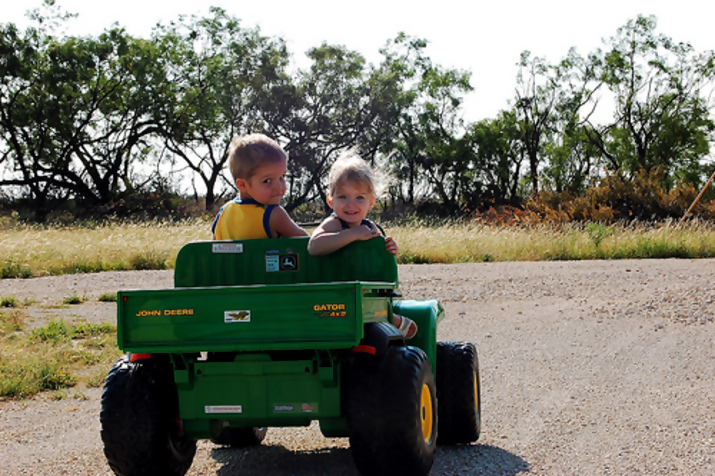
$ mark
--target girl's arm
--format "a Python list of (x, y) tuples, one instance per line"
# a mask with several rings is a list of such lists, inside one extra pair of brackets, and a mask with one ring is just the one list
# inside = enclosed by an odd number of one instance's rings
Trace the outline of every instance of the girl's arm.
[(324, 221), (313, 233), (308, 244), (308, 250), (310, 254), (315, 256), (328, 254), (341, 248), (354, 241), (358, 241), (367, 240), (379, 234), (375, 226), (372, 230), (366, 226), (360, 226), (343, 230), (338, 219), (331, 217)]
[(399, 253), (399, 249), (396, 242), (395, 241), (392, 237), (388, 236), (385, 239), (387, 251), (397, 257)]
[(307, 232), (296, 224), (289, 216), (282, 206), (276, 206), (271, 212), (269, 219), (269, 226), (273, 236), (288, 237), (308, 236)]

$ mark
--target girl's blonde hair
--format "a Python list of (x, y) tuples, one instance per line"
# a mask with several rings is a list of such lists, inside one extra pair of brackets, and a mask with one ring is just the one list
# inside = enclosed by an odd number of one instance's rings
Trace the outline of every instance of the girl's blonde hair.
[(329, 192), (331, 196), (335, 196), (339, 187), (347, 181), (354, 182), (367, 188), (370, 194), (377, 197), (377, 187), (375, 175), (368, 163), (363, 159), (354, 151), (349, 151), (339, 157), (332, 166), (329, 173)]

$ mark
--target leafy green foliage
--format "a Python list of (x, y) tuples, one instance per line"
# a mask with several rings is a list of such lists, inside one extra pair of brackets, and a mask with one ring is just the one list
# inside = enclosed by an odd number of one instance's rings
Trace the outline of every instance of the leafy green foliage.
[[(656, 18), (640, 16), (627, 22), (600, 49), (581, 56), (573, 48), (556, 63), (525, 50), (519, 58), (514, 99), (496, 117), (469, 124), (462, 117), (463, 96), (473, 90), (470, 73), (437, 65), (426, 55), (428, 41), (401, 33), (386, 43), (379, 64), (369, 64), (361, 53), (326, 43), (307, 50), (308, 66), (293, 69), (284, 38), (261, 36), (259, 28), (248, 28), (221, 8), (211, 8), (207, 17), (185, 16), (156, 28), (149, 39), (136, 38), (115, 26), (94, 37), (63, 36), (60, 26), (68, 17), (52, 1), (33, 13), (35, 24), (21, 32), (14, 24), (0, 24), (0, 164), (5, 172), (0, 178), (0, 205), (30, 207), (35, 220), (42, 221), (63, 213), (65, 221), (81, 216), (169, 216), (204, 207), (211, 210), (236, 191), (225, 171), (232, 137), (258, 131), (276, 138), (290, 154), (285, 208), (290, 212), (309, 208), (326, 212), (326, 184), (329, 167), (341, 152), (353, 148), (384, 173), (385, 191), (379, 209), (396, 217), (412, 213), (469, 216), (493, 206), (518, 206), (540, 191), (585, 199), (606, 168), (634, 182), (642, 171), (660, 170), (660, 185), (667, 194), (684, 186), (699, 186), (711, 172), (706, 162), (715, 129), (707, 99), (715, 74), (715, 52), (701, 52), (656, 32)], [(47, 272), (90, 272), (111, 269), (162, 269), (167, 265), (161, 256), (137, 256), (129, 262), (111, 263), (78, 260)], [(629, 199), (596, 209), (574, 199), (565, 216), (584, 215), (587, 222), (623, 218), (622, 208), (639, 200)], [(676, 207), (655, 200), (629, 211), (631, 218), (672, 216)], [(32, 273), (25, 265), (6, 260), (0, 264), (1, 277), (29, 277)], [(599, 125), (593, 118), (610, 103), (615, 106), (611, 119)], [(190, 179), (193, 208), (182, 190)], [(2, 226), (19, 221), (16, 214), (0, 220)]]

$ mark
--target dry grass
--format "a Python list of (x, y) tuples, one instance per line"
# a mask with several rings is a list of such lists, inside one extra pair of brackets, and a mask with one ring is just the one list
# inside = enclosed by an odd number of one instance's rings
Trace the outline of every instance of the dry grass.
[(397, 227), (389, 230), (401, 247), (400, 261), (404, 263), (447, 263), (493, 261), (523, 261), (648, 258), (695, 258), (715, 256), (715, 225), (704, 222), (692, 222), (677, 230), (674, 223), (665, 223), (657, 225), (636, 224), (607, 226), (598, 224), (567, 224), (563, 225), (543, 224), (525, 227), (517, 226), (493, 226), (476, 223), (454, 223), (436, 227), (430, 226)]
[[(600, 224), (543, 224), (524, 226), (493, 226), (474, 221), (425, 225), (415, 224), (387, 227), (386, 231), (396, 239), (401, 248), (400, 263), (446, 263), (496, 261), (516, 261), (688, 257), (693, 258), (715, 256), (715, 226), (709, 222), (693, 221), (676, 231), (674, 223), (616, 225), (608, 227)], [(153, 222), (138, 224), (109, 224), (98, 226), (50, 227), (17, 226), (5, 230), (0, 239), (3, 254), (0, 258), (0, 277), (23, 277), (112, 270), (173, 269), (176, 254), (182, 245), (191, 241), (210, 239), (210, 223), (201, 219), (177, 223)]]
[(193, 220), (178, 223), (152, 222), (137, 224), (106, 224), (97, 226), (55, 227), (26, 226), (22, 225), (7, 230), (0, 237), (0, 249), (4, 251), (0, 261), (0, 277), (22, 277), (115, 270), (162, 269), (172, 268), (176, 254), (181, 246), (190, 241), (211, 239), (210, 223), (200, 220)]

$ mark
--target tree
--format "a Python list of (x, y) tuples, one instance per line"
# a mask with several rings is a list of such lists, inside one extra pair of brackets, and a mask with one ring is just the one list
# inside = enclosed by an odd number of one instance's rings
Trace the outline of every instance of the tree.
[(421, 188), (423, 197), (439, 201), (448, 213), (455, 212), (469, 193), (471, 177), (470, 166), (473, 156), (470, 141), (464, 137), (465, 127), (460, 112), (463, 94), (471, 90), (470, 74), (462, 71), (441, 68), (422, 53), (427, 44), (424, 40), (410, 38), (401, 34), (382, 51), (385, 58), (383, 66), (399, 73), (403, 91), (397, 95), (400, 105), (393, 113), (394, 121), (382, 150), (389, 154), (394, 176), (401, 183), (392, 193), (413, 205), (417, 198), (417, 189)]
[(512, 111), (501, 111), (496, 119), (486, 119), (471, 125), (468, 133), (469, 139), (474, 149), (473, 193), (468, 200), (468, 208), (473, 209), (479, 209), (484, 203), (517, 205), (521, 198), (518, 194), (518, 189), (521, 176), (521, 168), (525, 159), (525, 151), (520, 140), (520, 132), (517, 125), (516, 114)]
[(130, 163), (147, 157), (147, 139), (157, 130), (146, 115), (146, 105), (152, 101), (145, 86), (156, 79), (153, 50), (147, 42), (128, 37), (122, 29), (109, 30), (96, 38), (55, 37), (43, 24), (52, 23), (57, 17), (46, 18), (38, 11), (36, 17), (39, 27), (28, 28), (22, 36), (12, 24), (5, 25), (0, 32), (0, 131), (5, 144), (1, 159), (10, 171), (0, 179), (0, 185), (17, 186), (26, 191), (34, 202), (36, 218), (43, 220), (49, 211), (52, 200), (74, 199), (90, 206), (106, 205), (119, 199), (123, 193), (133, 188)]
[(206, 190), (206, 208), (210, 209), (220, 195), (235, 190), (232, 181), (226, 180), (223, 190), (216, 190), (225, 175), (229, 146), (233, 137), (270, 128), (264, 119), (262, 110), (271, 111), (275, 109), (273, 95), (276, 89), (290, 87), (290, 79), (285, 71), (289, 57), (283, 39), (263, 37), (259, 30), (242, 28), (239, 20), (228, 15), (220, 8), (211, 8), (211, 18), (181, 17), (179, 22), (157, 27), (153, 34), (153, 40), (162, 53), (166, 77), (172, 78), (171, 85), (161, 93), (167, 100), (157, 104), (152, 113), (154, 121), (161, 126), (161, 133), (166, 147), (190, 172), (193, 178), (198, 178)]
[(395, 119), (404, 102), (402, 88), (404, 77), (403, 65), (393, 58), (387, 58), (378, 66), (367, 64), (363, 56), (342, 46), (324, 44), (319, 47), (310, 49), (307, 54), (313, 63), (307, 70), (299, 71), (296, 83), (296, 102), (290, 122), (290, 128), (284, 127), (279, 131), (285, 139), (291, 159), (289, 166), (290, 173), (286, 209), (290, 210), (304, 203), (316, 200), (324, 202), (326, 209), (326, 179), (330, 166), (340, 153), (351, 148), (357, 149), (366, 160), (373, 163), (378, 153), (387, 149)]
[(676, 42), (655, 32), (656, 22), (654, 17), (639, 16), (619, 29), (616, 35), (610, 39), (610, 47), (602, 55), (602, 79), (615, 97), (614, 119), (611, 123), (601, 127), (591, 126), (590, 138), (614, 169), (623, 168), (632, 178), (640, 169), (649, 170), (656, 166), (662, 166), (665, 172), (664, 185), (669, 188), (677, 177), (695, 181), (701, 171), (700, 159), (709, 152), (709, 141), (715, 126), (710, 118), (705, 89), (711, 87), (715, 66), (715, 57), (712, 51), (698, 55), (690, 44)]
[(585, 58), (580, 56), (573, 47), (559, 65), (558, 100), (555, 105), (551, 130), (545, 141), (542, 151), (547, 162), (542, 171), (542, 184), (559, 192), (567, 190), (575, 195), (584, 192), (589, 178), (598, 172), (598, 166), (603, 164), (602, 155), (589, 139), (590, 128), (587, 124), (596, 111), (600, 98), (595, 96), (602, 88), (603, 82), (599, 77), (601, 62), (597, 55), (590, 54)]
[(542, 159), (542, 147), (546, 137), (553, 129), (553, 124), (560, 94), (559, 84), (561, 72), (559, 68), (549, 64), (542, 58), (532, 57), (530, 51), (524, 51), (518, 64), (519, 68), (513, 110), (516, 116), (520, 139), (528, 161), (532, 192), (538, 192), (539, 182), (539, 169)]

